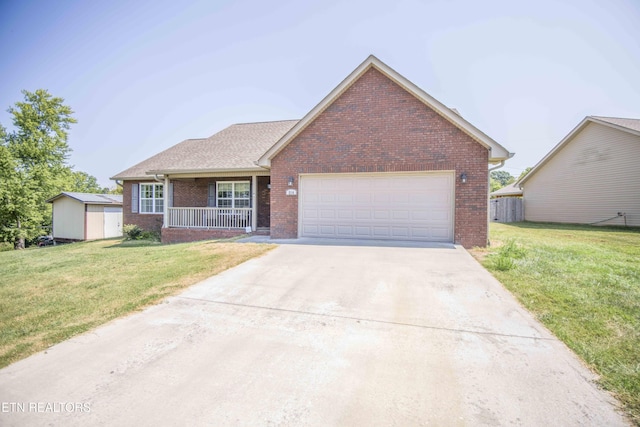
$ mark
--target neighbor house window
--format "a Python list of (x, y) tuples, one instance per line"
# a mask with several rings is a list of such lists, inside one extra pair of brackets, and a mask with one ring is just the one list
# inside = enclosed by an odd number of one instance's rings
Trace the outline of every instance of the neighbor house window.
[(164, 204), (163, 193), (163, 184), (140, 184), (140, 213), (162, 213)]
[(250, 183), (247, 181), (240, 181), (236, 182), (217, 182), (217, 195), (216, 204), (218, 208), (250, 208)]

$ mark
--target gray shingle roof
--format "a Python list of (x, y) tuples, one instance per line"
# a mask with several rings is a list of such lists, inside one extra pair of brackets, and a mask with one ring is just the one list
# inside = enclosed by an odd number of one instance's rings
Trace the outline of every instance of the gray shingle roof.
[(590, 116), (595, 119), (610, 123), (619, 126), (623, 127), (640, 132), (640, 119), (624, 118), (605, 117), (597, 116)]
[(516, 183), (512, 183), (495, 191), (490, 193), (490, 196), (507, 196), (511, 195), (515, 196), (519, 196), (523, 195), (523, 191), (520, 188), (516, 186)]
[(58, 195), (46, 201), (51, 202), (63, 196), (67, 196), (77, 200), (83, 203), (90, 204), (107, 204), (122, 205), (123, 199), (123, 195), (103, 194), (90, 193), (68, 192), (63, 192)]
[(299, 121), (297, 120), (239, 124), (232, 125), (215, 134), (208, 138), (194, 139), (188, 139), (139, 163), (115, 175), (111, 179), (123, 179), (150, 178), (148, 172), (167, 173), (226, 170), (253, 170), (260, 169), (254, 163), (289, 130)]

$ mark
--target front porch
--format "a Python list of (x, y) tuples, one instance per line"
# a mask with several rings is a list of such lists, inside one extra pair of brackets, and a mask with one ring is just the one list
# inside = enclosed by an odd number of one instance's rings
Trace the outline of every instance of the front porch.
[(243, 234), (268, 233), (270, 222), (270, 193), (269, 176), (252, 176), (183, 177), (165, 176), (164, 188), (168, 189), (164, 202), (163, 224), (161, 234), (163, 243), (173, 243), (231, 237)]

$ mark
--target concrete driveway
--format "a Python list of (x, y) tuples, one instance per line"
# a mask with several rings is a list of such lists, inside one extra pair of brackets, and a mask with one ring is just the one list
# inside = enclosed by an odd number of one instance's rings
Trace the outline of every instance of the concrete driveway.
[(343, 426), (482, 425), (627, 425), (610, 396), (593, 385), (594, 377), (569, 350), (530, 316), (464, 249), (447, 245), (387, 244), (383, 247), (354, 242), (300, 242), (282, 245), (273, 251), (194, 286), (163, 303), (60, 344), (0, 371), (0, 425), (128, 426), (281, 425)]

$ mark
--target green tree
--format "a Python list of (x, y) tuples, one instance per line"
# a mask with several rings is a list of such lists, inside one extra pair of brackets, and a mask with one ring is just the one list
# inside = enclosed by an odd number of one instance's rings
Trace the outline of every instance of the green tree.
[(33, 239), (42, 233), (42, 226), (50, 220), (50, 208), (45, 200), (61, 191), (67, 183), (70, 168), (65, 164), (71, 150), (67, 143), (69, 126), (75, 122), (71, 108), (63, 104), (64, 100), (58, 97), (54, 97), (45, 90), (39, 89), (34, 92), (22, 91), (25, 100), (8, 109), (12, 117), (14, 131), (8, 132), (0, 125), (0, 239), (13, 242), (15, 249), (25, 248), (25, 239)]
[(78, 171), (70, 171), (69, 185), (65, 186), (65, 191), (81, 192), (86, 193), (100, 193), (105, 194), (109, 192), (109, 189), (105, 187), (101, 187), (98, 183), (95, 177), (84, 172)]
[(498, 190), (503, 187), (502, 186), (500, 182), (496, 180), (492, 177), (490, 177), (490, 192), (493, 192)]
[(523, 178), (531, 171), (532, 167), (527, 167), (519, 176), (517, 179), (517, 181), (521, 180)]
[(121, 186), (117, 185), (113, 186), (108, 189), (108, 194), (118, 195), (122, 195), (123, 193), (123, 189)]
[(499, 189), (511, 183), (515, 182), (515, 177), (512, 176), (509, 172), (501, 170), (496, 170), (498, 171), (492, 171), (491, 174), (491, 178), (498, 182), (500, 185)]

